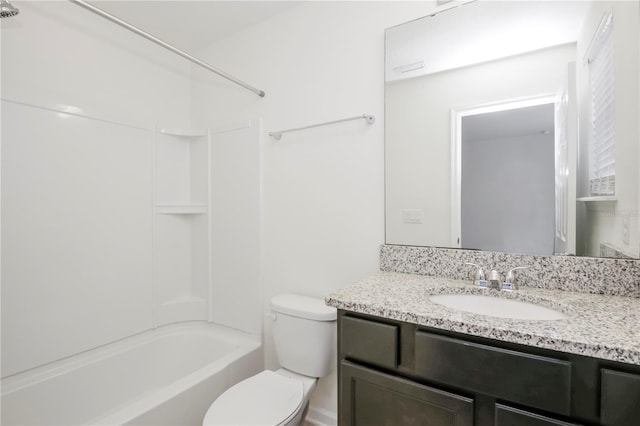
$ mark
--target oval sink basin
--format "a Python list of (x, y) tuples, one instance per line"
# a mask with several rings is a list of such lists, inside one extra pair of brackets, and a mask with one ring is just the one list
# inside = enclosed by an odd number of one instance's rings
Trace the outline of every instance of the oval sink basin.
[(447, 294), (443, 295), (435, 295), (430, 297), (431, 301), (451, 308), (468, 312), (502, 318), (533, 320), (556, 320), (566, 318), (566, 315), (556, 310), (531, 303), (516, 300), (482, 295), (460, 294)]

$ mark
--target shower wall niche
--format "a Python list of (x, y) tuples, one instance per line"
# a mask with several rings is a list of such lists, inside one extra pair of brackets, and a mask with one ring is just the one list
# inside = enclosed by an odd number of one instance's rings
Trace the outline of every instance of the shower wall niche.
[(156, 307), (156, 324), (161, 325), (173, 322), (189, 320), (206, 320), (208, 316), (209, 285), (210, 281), (211, 223), (210, 159), (211, 139), (209, 130), (161, 129), (155, 131), (154, 156), (154, 272)]

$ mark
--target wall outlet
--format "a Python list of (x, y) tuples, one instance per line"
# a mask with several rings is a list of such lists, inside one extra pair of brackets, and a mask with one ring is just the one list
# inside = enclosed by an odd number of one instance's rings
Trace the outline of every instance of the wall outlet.
[(629, 225), (630, 219), (629, 215), (625, 214), (622, 218), (622, 241), (623, 243), (628, 245), (630, 242), (630, 234)]
[(402, 211), (402, 217), (403, 223), (414, 224), (419, 224), (423, 223), (423, 210), (419, 209), (406, 209)]

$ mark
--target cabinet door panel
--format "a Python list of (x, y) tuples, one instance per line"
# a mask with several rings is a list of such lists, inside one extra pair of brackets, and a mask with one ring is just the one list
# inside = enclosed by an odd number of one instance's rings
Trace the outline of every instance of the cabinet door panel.
[(349, 358), (374, 364), (380, 366), (395, 369), (398, 363), (398, 339), (399, 327), (394, 325), (385, 324), (346, 316), (341, 317), (340, 332), (341, 351), (343, 355)]
[(497, 403), (495, 413), (495, 426), (580, 426), (575, 423), (569, 423), (517, 409), (499, 404)]
[(403, 379), (358, 366), (347, 361), (341, 362), (340, 426), (471, 426), (473, 422), (473, 400), (468, 398), (425, 386)]
[(620, 372), (606, 369), (602, 369), (601, 374), (601, 423), (605, 426), (637, 426), (640, 422), (640, 375)]
[(571, 363), (564, 361), (465, 341), (424, 332), (417, 332), (415, 348), (416, 373), (424, 378), (456, 387), (564, 415), (570, 415), (571, 379)]

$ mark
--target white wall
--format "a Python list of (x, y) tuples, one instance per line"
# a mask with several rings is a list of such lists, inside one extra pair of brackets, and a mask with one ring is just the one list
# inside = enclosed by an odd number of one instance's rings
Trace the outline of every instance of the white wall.
[(83, 351), (154, 327), (154, 294), (152, 273), (153, 215), (153, 126), (182, 127), (190, 124), (190, 67), (181, 59), (68, 2), (15, 2), (21, 14), (2, 21), (2, 201), (2, 374), (7, 375)]
[[(384, 29), (432, 11), (433, 3), (403, 2), (306, 2), (301, 5), (199, 52), (199, 56), (266, 92), (266, 98), (261, 98), (229, 83), (213, 80), (205, 72), (195, 71), (194, 114), (203, 123), (220, 124), (263, 117), (263, 227), (261, 276), (267, 310), (269, 297), (282, 292), (293, 292), (320, 297), (377, 271), (379, 267), (379, 246), (383, 243), (384, 213), (383, 135), (384, 121)], [(280, 142), (270, 138), (268, 132), (354, 116), (363, 113), (374, 113), (378, 119), (372, 127), (363, 120), (284, 135)], [(337, 394), (335, 374), (321, 381), (313, 400), (314, 408), (327, 410), (335, 415)], [(270, 328), (266, 324), (267, 366), (273, 369), (277, 366), (271, 343)]]

